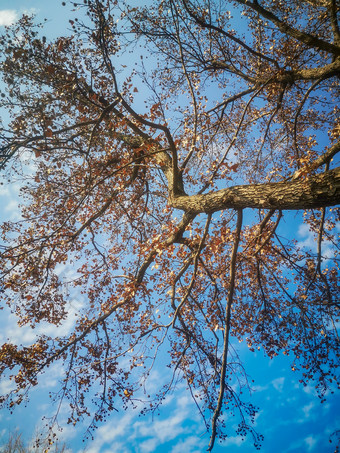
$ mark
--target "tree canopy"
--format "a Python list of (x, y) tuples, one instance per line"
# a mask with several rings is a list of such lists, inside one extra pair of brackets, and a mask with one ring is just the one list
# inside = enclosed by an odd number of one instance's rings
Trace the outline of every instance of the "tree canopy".
[[(1, 36), (1, 70), (6, 88), (1, 90), (1, 107), (9, 114), (0, 131), (0, 167), (6, 181), (21, 181), (21, 220), (4, 222), (1, 231), (1, 300), (16, 314), (19, 326), (45, 323), (60, 326), (67, 319), (73, 298), (80, 296), (83, 304), (68, 335), (37, 335), (34, 344), (18, 345), (9, 339), (1, 348), (1, 374), (12, 379), (17, 387), (1, 398), (2, 404), (12, 407), (21, 403), (44, 371), (56, 363), (62, 363), (65, 371), (56, 399), (69, 401), (69, 424), (88, 414), (94, 429), (121, 400), (127, 406), (140, 399), (144, 385), (159, 355), (165, 363), (169, 381), (154, 395), (145, 395), (145, 410), (155, 410), (180, 379), (185, 382), (210, 433), (209, 451), (219, 436), (222, 440), (232, 429), (224, 421), (228, 410), (239, 418), (238, 435), (252, 434), (256, 448), (263, 438), (252, 427), (257, 408), (242, 399), (242, 386), (248, 386), (246, 366), (239, 361), (234, 341), (245, 341), (251, 351), (259, 349), (272, 358), (282, 353), (292, 357), (292, 370), (300, 370), (302, 386), (312, 381), (323, 401), (327, 390), (339, 387), (339, 246), (337, 239), (340, 217), (340, 166), (339, 80), (340, 68), (339, 6), (335, 0), (151, 0), (145, 7), (114, 0), (87, 0), (69, 3), (80, 12), (70, 23), (70, 34), (50, 41), (32, 17), (24, 16)], [(293, 211), (315, 236), (315, 247), (303, 248), (290, 224)]]

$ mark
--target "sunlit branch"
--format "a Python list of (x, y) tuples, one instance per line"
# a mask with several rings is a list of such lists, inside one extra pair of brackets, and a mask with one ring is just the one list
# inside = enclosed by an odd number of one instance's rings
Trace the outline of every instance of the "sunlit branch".
[(298, 166), (299, 164), (300, 154), (299, 149), (297, 143), (297, 130), (298, 118), (304, 105), (310, 94), (317, 86), (321, 83), (322, 79), (318, 80), (312, 84), (306, 92), (295, 113), (293, 130), (294, 136), (294, 146), (296, 153)]
[[(171, 324), (174, 325), (181, 308), (187, 300), (190, 294), (196, 279), (197, 270), (198, 266), (198, 259), (209, 231), (209, 227), (211, 220), (211, 214), (209, 214), (206, 223), (202, 237), (199, 245), (193, 257), (189, 260), (187, 264), (184, 265), (180, 272), (176, 277), (176, 279), (173, 285), (172, 294), (172, 304), (175, 309), (175, 312), (172, 319)], [(180, 279), (191, 262), (192, 258), (194, 262), (194, 268), (192, 273), (192, 277), (185, 294), (182, 298), (181, 301), (176, 308), (174, 303), (175, 291), (175, 285), (176, 281)]]
[(206, 112), (208, 114), (215, 111), (220, 109), (223, 108), (223, 113), (225, 108), (229, 103), (235, 102), (234, 101), (247, 95), (255, 91), (256, 87), (257, 86), (254, 86), (234, 95), (229, 97), (225, 100)]
[(289, 181), (276, 183), (252, 184), (240, 186), (235, 186), (203, 194), (188, 196), (171, 197), (170, 202), (173, 207), (189, 213), (196, 214), (203, 212), (208, 213), (232, 208), (237, 209), (250, 208), (287, 210), (310, 209), (338, 205), (340, 198), (340, 166), (323, 174), (312, 175), (304, 179), (296, 179)]
[(330, 0), (328, 4), (328, 9), (330, 14), (332, 30), (333, 30), (334, 44), (340, 46), (340, 32), (337, 13), (338, 11), (338, 7), (337, 0)]
[[(279, 211), (276, 221), (271, 230), (266, 236), (264, 241), (260, 244), (260, 239), (262, 235), (263, 229), (266, 222), (261, 222), (260, 227), (260, 231), (258, 237), (258, 247), (255, 252), (256, 255), (260, 253), (261, 251), (267, 244), (275, 233), (276, 230), (282, 217), (282, 211)], [(271, 214), (274, 212), (272, 211), (271, 211), (267, 214)], [(271, 216), (272, 215), (268, 216), (271, 217)]]
[(251, 2), (247, 0), (235, 0), (240, 4), (244, 5), (252, 9), (257, 12), (263, 17), (269, 20), (276, 25), (281, 32), (288, 35), (306, 45), (312, 48), (317, 48), (319, 49), (335, 55), (340, 55), (340, 48), (337, 46), (321, 39), (317, 37), (301, 31), (296, 29), (285, 22), (281, 20), (274, 14), (270, 11), (264, 8), (259, 4), (257, 0), (254, 0)]
[(108, 114), (112, 111), (119, 101), (119, 99), (116, 100), (116, 101), (111, 104), (111, 105), (104, 109), (94, 126), (91, 132), (88, 144), (87, 153), (88, 155), (90, 151), (92, 146), (95, 135), (95, 133), (98, 129), (101, 123)]
[[(6, 165), (16, 154), (20, 149), (27, 149), (29, 145), (40, 140), (46, 140), (45, 134), (42, 134), (22, 139), (22, 141), (17, 141), (17, 139), (9, 142), (8, 145), (5, 145), (0, 148), (0, 170), (4, 169)], [(97, 124), (97, 119), (80, 122), (57, 130), (53, 130), (53, 136), (57, 136), (66, 132), (81, 128), (81, 129), (87, 126)], [(50, 139), (49, 142), (54, 143)], [(6, 140), (10, 140), (9, 138)]]
[[(322, 154), (310, 164), (311, 168), (316, 169), (320, 167), (325, 164), (330, 163), (333, 158), (334, 158), (336, 154), (340, 152), (340, 140), (339, 140), (332, 145)], [(299, 177), (299, 170), (298, 170), (293, 174), (292, 179)]]
[(99, 26), (100, 46), (105, 64), (109, 72), (113, 79), (116, 94), (118, 95), (119, 91), (116, 75), (113, 67), (111, 61), (107, 46), (107, 40), (105, 36), (105, 31), (109, 30), (110, 26), (108, 25), (103, 11), (101, 1), (96, 0), (96, 7), (98, 12), (99, 20)]
[(283, 89), (280, 93), (278, 99), (277, 104), (271, 113), (265, 129), (257, 155), (256, 164), (256, 168), (258, 167), (259, 159), (266, 142), (267, 137), (269, 133), (271, 124), (281, 107), (282, 100), (284, 95), (285, 89)]
[(231, 316), (231, 308), (234, 296), (237, 253), (239, 245), (242, 225), (242, 210), (237, 210), (237, 221), (235, 234), (233, 247), (231, 256), (230, 265), (229, 290), (226, 308), (224, 331), (222, 362), (220, 376), (220, 387), (219, 394), (215, 410), (212, 419), (211, 434), (208, 451), (212, 450), (214, 445), (217, 431), (217, 423), (220, 416), (225, 393), (226, 381), (226, 373), (228, 357), (229, 339)]
[(226, 158), (230, 151), (234, 145), (237, 139), (247, 111), (249, 107), (252, 102), (261, 91), (266, 87), (266, 83), (260, 87), (250, 98), (244, 108), (241, 117), (239, 121), (232, 139), (221, 158), (216, 168), (212, 173), (209, 179), (205, 185), (201, 188), (198, 194), (202, 194), (210, 185), (219, 170), (220, 166)]
[(153, 129), (162, 131), (165, 135), (167, 139), (171, 151), (172, 159), (172, 164), (173, 190), (176, 192), (181, 183), (181, 179), (178, 171), (177, 152), (176, 146), (173, 139), (169, 129), (167, 126), (157, 123), (151, 121), (146, 119), (137, 113), (135, 111), (122, 97), (121, 102), (122, 106), (139, 122)]
[[(174, 16), (173, 19), (176, 25), (176, 36), (178, 44), (179, 49), (182, 68), (183, 72), (185, 76), (191, 97), (192, 103), (193, 103), (194, 117), (193, 135), (191, 149), (185, 158), (180, 168), (180, 172), (183, 172), (189, 161), (194, 151), (197, 137), (198, 115), (198, 110), (196, 98), (193, 87), (191, 78), (190, 78), (188, 73), (186, 67), (182, 45), (180, 35), (178, 22)], [(177, 6), (171, 3), (173, 10)]]
[(195, 14), (192, 9), (188, 7), (188, 0), (183, 0), (183, 4), (186, 10), (192, 19), (204, 28), (208, 28), (217, 32), (240, 45), (252, 55), (261, 59), (266, 60), (273, 64), (278, 68), (279, 68), (277, 61), (271, 58), (267, 55), (262, 54), (262, 53), (255, 50), (248, 46), (245, 42), (233, 35), (227, 32), (223, 29), (211, 23), (206, 22)]
[[(165, 240), (163, 245), (166, 247), (177, 242), (181, 242), (182, 235), (187, 227), (190, 223), (195, 217), (195, 214), (185, 213), (182, 218), (181, 222), (177, 226), (176, 230)], [(141, 283), (147, 270), (152, 263), (157, 254), (157, 250), (151, 250), (148, 256), (145, 260), (136, 274), (136, 280), (137, 284)]]

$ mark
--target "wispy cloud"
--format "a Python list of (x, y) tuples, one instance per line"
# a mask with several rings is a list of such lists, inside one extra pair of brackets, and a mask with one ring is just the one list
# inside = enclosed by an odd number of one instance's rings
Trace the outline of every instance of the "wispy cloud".
[(18, 18), (18, 12), (15, 10), (9, 9), (5, 9), (7, 10), (0, 10), (0, 26), (8, 26), (15, 22)]
[(184, 429), (182, 425), (186, 418), (186, 413), (177, 412), (173, 416), (168, 418), (164, 420), (157, 420), (150, 426), (148, 422), (145, 421), (135, 425), (137, 428), (137, 432), (143, 436), (152, 436), (156, 439), (161, 443), (163, 443), (173, 439), (183, 432)]
[[(298, 229), (298, 237), (302, 239), (297, 244), (302, 248), (306, 248), (310, 250), (315, 253), (317, 252), (317, 235), (311, 230), (309, 226), (305, 224), (301, 224)], [(322, 255), (324, 259), (331, 259), (334, 255), (334, 247), (331, 242), (324, 238), (322, 248)], [(336, 227), (338, 230), (339, 226), (337, 223)]]
[(207, 444), (206, 440), (202, 440), (202, 439), (196, 436), (189, 436), (189, 437), (182, 441), (180, 441), (171, 449), (170, 453), (186, 452), (189, 453), (199, 453), (205, 450), (206, 450)]
[(271, 383), (275, 389), (276, 390), (280, 392), (284, 391), (283, 390), (284, 382), (285, 382), (285, 378), (283, 377), (279, 377), (281, 378), (274, 379)]
[(311, 451), (313, 450), (315, 445), (317, 442), (317, 441), (313, 436), (309, 436), (305, 438), (304, 441), (307, 447), (307, 451)]
[(229, 447), (233, 445), (240, 447), (243, 443), (244, 441), (241, 436), (232, 436), (227, 438), (223, 445), (225, 447), (229, 446)]
[(21, 212), (19, 208), (19, 198), (20, 184), (15, 183), (8, 184), (4, 183), (0, 185), (0, 205), (2, 209), (0, 216), (1, 221), (16, 221), (21, 220)]
[(310, 417), (311, 413), (313, 408), (315, 408), (315, 404), (313, 400), (312, 402), (311, 402), (307, 405), (303, 406), (302, 410), (303, 410), (305, 418)]
[(112, 449), (113, 445), (117, 443), (117, 437), (124, 436), (131, 427), (133, 420), (133, 415), (130, 411), (120, 418), (119, 422), (118, 424), (116, 419), (112, 422), (108, 422), (103, 426), (98, 429), (95, 440), (90, 444), (86, 450), (87, 453), (92, 453), (105, 452), (107, 447), (107, 451), (125, 451), (121, 450)]
[(4, 395), (15, 389), (15, 385), (12, 380), (8, 379), (2, 379), (0, 383), (0, 394)]
[[(99, 428), (94, 441), (89, 444), (86, 449), (86, 453), (102, 453), (114, 451), (118, 451), (124, 453), (135, 451), (141, 453), (152, 453), (156, 451), (161, 451), (162, 446), (169, 448), (170, 453), (182, 451), (190, 453), (198, 453), (204, 450), (208, 441), (201, 436), (204, 432), (197, 432), (202, 429), (201, 423), (193, 419), (193, 402), (187, 395), (183, 394), (174, 400), (171, 398), (170, 408), (168, 409), (166, 418), (150, 420), (149, 415), (142, 419), (138, 417), (138, 413), (128, 412), (118, 419), (115, 416), (112, 421), (108, 421), (105, 425)], [(236, 437), (229, 440), (233, 445), (240, 441)]]
[[(306, 384), (308, 385), (302, 387), (303, 392), (307, 394), (307, 395), (311, 395), (316, 397), (317, 395), (317, 393), (314, 386), (310, 384)], [(295, 388), (300, 388), (300, 385), (296, 384)]]
[(26, 325), (21, 327), (17, 325), (17, 317), (5, 306), (2, 312), (2, 318), (1, 327), (0, 340), (3, 344), (9, 340), (13, 343), (17, 343), (25, 345), (32, 344), (40, 334), (55, 336), (56, 335), (61, 336), (69, 334), (75, 323), (76, 315), (80, 311), (84, 304), (79, 295), (79, 300), (73, 299), (70, 302), (68, 307), (68, 316), (62, 324), (58, 326), (44, 322), (42, 322), (33, 330), (30, 326)]

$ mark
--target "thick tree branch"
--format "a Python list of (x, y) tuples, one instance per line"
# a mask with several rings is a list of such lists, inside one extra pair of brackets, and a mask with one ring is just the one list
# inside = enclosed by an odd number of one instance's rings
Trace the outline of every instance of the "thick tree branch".
[(331, 146), (326, 152), (318, 157), (312, 164), (313, 169), (314, 169), (318, 168), (326, 163), (329, 163), (333, 158), (336, 154), (340, 152), (340, 140), (339, 140)]
[(310, 209), (336, 205), (340, 203), (340, 167), (322, 174), (315, 175), (290, 181), (275, 183), (253, 184), (239, 186), (235, 186), (209, 193), (189, 196), (170, 196), (169, 202), (174, 208), (197, 214), (202, 212), (209, 213), (227, 209), (241, 209), (246, 208), (290, 210)]
[(328, 64), (320, 67), (305, 69), (290, 71), (285, 71), (277, 76), (274, 80), (283, 83), (287, 82), (288, 83), (294, 82), (300, 80), (308, 80), (327, 79), (331, 77), (340, 75), (340, 58), (338, 58), (333, 62)]
[(229, 65), (222, 61), (215, 62), (214, 68), (219, 69), (223, 69), (237, 75), (246, 81), (255, 85), (266, 83), (270, 80), (274, 83), (287, 83), (291, 84), (300, 80), (316, 80), (318, 79), (323, 80), (340, 75), (340, 58), (338, 58), (332, 62), (323, 66), (296, 70), (286, 70), (278, 71), (268, 79), (267, 74), (263, 77), (253, 77), (238, 70), (233, 66)]

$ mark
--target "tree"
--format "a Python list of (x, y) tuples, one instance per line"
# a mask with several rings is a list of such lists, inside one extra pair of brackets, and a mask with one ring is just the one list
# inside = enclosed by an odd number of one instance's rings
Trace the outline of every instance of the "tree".
[[(292, 370), (300, 369), (302, 385), (313, 379), (322, 401), (327, 390), (339, 385), (339, 339), (336, 326), (339, 318), (338, 253), (336, 230), (339, 220), (340, 169), (337, 165), (340, 143), (338, 95), (340, 66), (339, 8), (335, 0), (283, 1), (153, 0), (148, 7), (132, 7), (113, 0), (86, 0), (73, 6), (84, 8), (84, 15), (71, 21), (72, 34), (49, 42), (26, 15), (0, 38), (4, 53), (2, 72), (9, 89), (2, 94), (2, 105), (11, 113), (10, 123), (1, 130), (1, 166), (3, 173), (22, 180), (22, 221), (4, 223), (1, 268), (3, 283), (2, 299), (17, 314), (19, 325), (62, 324), (67, 317), (70, 297), (78, 289), (86, 300), (72, 332), (66, 336), (39, 336), (33, 345), (20, 346), (8, 341), (1, 349), (1, 373), (13, 376), (17, 389), (2, 397), (3, 404), (18, 405), (45, 369), (60, 361), (66, 371), (58, 398), (70, 400), (70, 424), (90, 413), (87, 395), (95, 387), (97, 409), (91, 427), (95, 427), (115, 406), (117, 399), (132, 405), (160, 353), (168, 352), (169, 381), (149, 404), (153, 411), (180, 378), (184, 380), (211, 433), (208, 450), (212, 450), (217, 436), (223, 439), (229, 429), (223, 421), (227, 410), (240, 416), (238, 434), (252, 433), (256, 448), (262, 443), (252, 424), (257, 408), (243, 400), (239, 389), (248, 383), (245, 369), (230, 344), (232, 340), (245, 341), (251, 350), (262, 349), (271, 359), (281, 353), (292, 356)], [(301, 247), (294, 234), (281, 224), (294, 212), (303, 213), (301, 220), (316, 237), (316, 250)], [(138, 43), (144, 47), (139, 63), (128, 72), (126, 52), (137, 52)], [(69, 282), (61, 277), (60, 269), (71, 264), (77, 273)], [(332, 254), (325, 255), (325, 246), (332, 247)]]
[(32, 442), (30, 446), (25, 445), (25, 443), (22, 439), (22, 436), (19, 432), (9, 433), (7, 442), (0, 446), (0, 451), (3, 453), (31, 453), (33, 452), (38, 453), (40, 452), (45, 453), (49, 451), (56, 453), (63, 453), (67, 452), (65, 444), (60, 446), (57, 441), (53, 446), (51, 451), (51, 444), (48, 435), (44, 440), (43, 436), (38, 434)]

